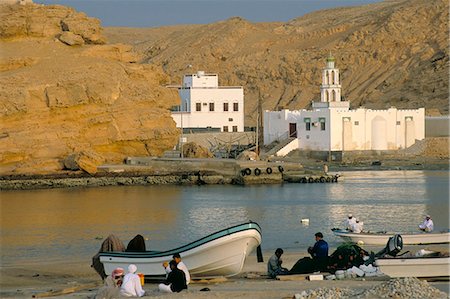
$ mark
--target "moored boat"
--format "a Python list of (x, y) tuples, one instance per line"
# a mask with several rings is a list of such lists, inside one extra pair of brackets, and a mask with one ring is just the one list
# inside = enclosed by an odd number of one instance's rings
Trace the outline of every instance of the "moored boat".
[(256, 223), (252, 222), (248, 222), (219, 231), (183, 246), (165, 251), (125, 252), (103, 252), (99, 253), (99, 258), (104, 267), (106, 273), (112, 272), (115, 268), (120, 267), (126, 269), (129, 264), (135, 264), (139, 272), (147, 276), (161, 277), (166, 274), (164, 269), (162, 263), (171, 260), (174, 253), (179, 253), (189, 270), (192, 277), (207, 278), (222, 276), (227, 277), (236, 275), (240, 273), (243, 267), (245, 259), (253, 250), (261, 244), (261, 227)]
[(450, 257), (446, 256), (437, 256), (435, 257), (406, 257), (384, 258), (380, 258), (376, 259), (375, 264), (379, 268), (382, 273), (391, 277), (443, 277), (450, 276)]
[[(398, 233), (381, 232), (367, 233), (354, 233), (347, 230), (332, 229), (333, 233), (343, 239), (347, 242), (351, 242), (356, 243), (362, 245), (385, 245), (390, 237)], [(437, 232), (427, 233), (423, 232), (413, 233), (401, 233), (403, 240), (403, 245), (428, 244), (441, 244), (450, 243), (450, 232), (449, 231), (445, 232)]]

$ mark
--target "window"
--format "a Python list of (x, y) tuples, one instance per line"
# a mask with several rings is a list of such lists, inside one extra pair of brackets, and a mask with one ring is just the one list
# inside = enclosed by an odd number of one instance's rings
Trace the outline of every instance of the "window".
[(309, 118), (304, 118), (305, 125), (306, 129), (306, 131), (310, 131), (311, 129), (311, 119)]
[(238, 109), (239, 106), (238, 103), (233, 103), (233, 111), (239, 111), (239, 107)]
[(223, 111), (229, 111), (229, 108), (228, 103), (223, 103)]
[(320, 125), (321, 131), (325, 131), (326, 125), (325, 118), (319, 118)]
[(228, 121), (231, 122), (233, 121), (233, 118), (229, 118)]
[(401, 125), (401, 122), (400, 121), (396, 121), (396, 125)]
[(237, 132), (238, 129), (237, 126), (233, 126), (232, 129), (233, 132)]
[(209, 111), (214, 111), (214, 103), (209, 103)]
[(201, 103), (196, 103), (196, 111), (201, 111)]
[(356, 126), (360, 125), (359, 124), (359, 121), (355, 121), (354, 124)]
[(223, 132), (228, 132), (228, 126), (223, 126)]

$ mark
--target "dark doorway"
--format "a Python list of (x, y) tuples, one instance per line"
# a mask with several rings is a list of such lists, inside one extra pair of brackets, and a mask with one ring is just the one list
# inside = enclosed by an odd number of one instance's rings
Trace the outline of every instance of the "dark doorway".
[(296, 123), (289, 123), (289, 137), (292, 137), (297, 138), (297, 132), (296, 127), (297, 127)]

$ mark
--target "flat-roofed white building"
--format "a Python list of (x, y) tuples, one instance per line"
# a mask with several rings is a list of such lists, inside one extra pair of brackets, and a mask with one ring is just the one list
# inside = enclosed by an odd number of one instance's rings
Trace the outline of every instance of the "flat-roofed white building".
[(185, 130), (194, 130), (209, 129), (224, 132), (244, 132), (244, 98), (243, 87), (239, 86), (219, 86), (218, 74), (207, 74), (201, 70), (197, 74), (184, 75), (182, 85), (179, 89), (181, 104), (175, 111), (172, 111), (172, 116), (176, 123), (176, 126)]
[(404, 149), (414, 144), (416, 140), (421, 140), (425, 138), (425, 108), (401, 110), (392, 107), (386, 110), (374, 110), (361, 107), (354, 109), (350, 109), (350, 103), (346, 101), (341, 101), (341, 88), (339, 74), (339, 69), (335, 68), (335, 60), (330, 55), (326, 62), (326, 66), (322, 71), (321, 102), (312, 102), (312, 110), (300, 110), (264, 111), (264, 144), (269, 144), (276, 140), (281, 141), (289, 138), (293, 140), (286, 145), (291, 150), (296, 149), (329, 152), (334, 152), (374, 150), (379, 151)]

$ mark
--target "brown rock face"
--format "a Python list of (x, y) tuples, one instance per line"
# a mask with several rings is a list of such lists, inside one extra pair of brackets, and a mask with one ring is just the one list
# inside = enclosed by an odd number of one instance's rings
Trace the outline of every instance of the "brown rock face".
[(46, 6), (36, 4), (16, 5), (0, 4), (0, 39), (16, 39), (28, 37), (55, 37), (65, 32), (70, 32), (81, 37), (86, 43), (95, 44), (102, 44), (106, 42), (98, 19), (88, 17), (83, 13), (77, 12), (70, 8), (57, 5)]
[[(129, 63), (137, 60), (137, 56), (126, 45), (81, 45), (72, 48), (56, 39), (61, 33), (58, 25), (70, 15), (78, 15), (70, 9), (59, 6), (26, 5), (14, 7), (2, 6), (0, 26), (0, 49), (0, 124), (0, 174), (29, 174), (54, 172), (66, 168), (79, 168), (94, 174), (99, 163), (122, 162), (126, 156), (158, 156), (175, 145), (179, 134), (167, 108), (179, 103), (177, 93), (164, 87), (170, 80), (157, 65)], [(50, 30), (33, 30), (31, 35), (20, 26), (12, 24), (11, 20), (23, 18), (29, 18), (21, 23), (33, 27), (39, 19), (42, 27)], [(75, 32), (86, 42), (99, 39), (90, 31), (84, 32), (79, 24)], [(64, 160), (72, 155), (72, 163)], [(80, 18), (81, 23), (88, 18)]]
[(315, 12), (286, 23), (251, 23), (238, 17), (208, 25), (176, 26), (152, 29), (107, 28), (106, 35), (114, 41), (125, 40), (131, 44), (133, 36), (136, 42), (135, 48), (146, 56), (145, 61), (161, 65), (171, 77), (174, 84), (180, 84), (182, 74), (203, 70), (218, 73), (221, 85), (242, 85), (245, 89), (245, 100), (246, 126), (255, 125), (259, 99), (263, 109), (274, 110), (282, 108), (297, 109), (307, 108), (311, 100), (320, 100), (321, 70), (329, 53), (335, 56), (337, 66), (341, 71), (343, 97), (354, 107), (361, 105), (374, 109), (384, 109), (394, 106), (401, 109), (422, 107), (438, 109), (442, 114), (449, 114), (449, 56), (448, 49), (449, 23), (449, 4), (447, 0), (407, 0), (403, 1), (387, 1), (364, 6), (332, 9)]

